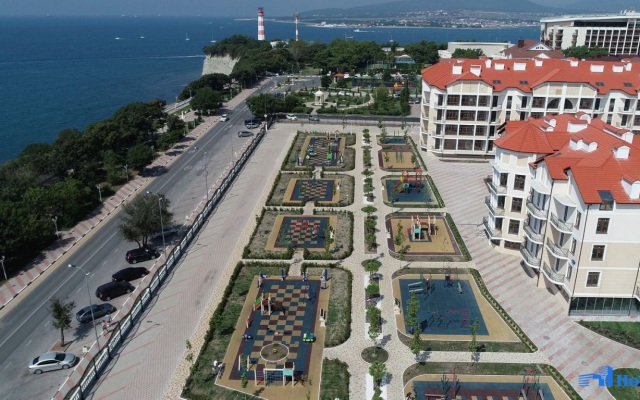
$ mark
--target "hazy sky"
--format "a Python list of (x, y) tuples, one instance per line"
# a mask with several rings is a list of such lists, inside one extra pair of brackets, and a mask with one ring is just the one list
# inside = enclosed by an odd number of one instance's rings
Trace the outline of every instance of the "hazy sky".
[[(335, 7), (340, 8), (389, 2), (393, 0), (325, 0), (321, 1), (313, 0), (0, 0), (0, 15), (139, 15), (170, 15), (193, 16), (197, 15), (216, 16), (240, 16), (249, 18), (255, 16), (257, 7), (264, 7), (266, 16), (282, 16), (313, 9)], [(555, 0), (551, 2), (559, 7), (573, 0)], [(549, 4), (551, 0), (537, 0), (536, 2)]]

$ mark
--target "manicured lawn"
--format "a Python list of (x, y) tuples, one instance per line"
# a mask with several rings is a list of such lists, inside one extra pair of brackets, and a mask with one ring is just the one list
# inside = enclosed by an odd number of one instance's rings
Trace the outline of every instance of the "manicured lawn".
[(621, 368), (613, 370), (614, 377), (614, 386), (608, 388), (609, 391), (614, 398), (618, 400), (625, 400), (636, 399), (640, 398), (637, 386), (616, 386), (617, 382), (617, 378), (615, 378), (618, 375), (626, 375), (630, 378), (640, 378), (640, 369), (630, 368)]
[(322, 380), (320, 390), (320, 399), (332, 399), (349, 400), (349, 385), (350, 375), (347, 364), (337, 360), (324, 358), (323, 362), (322, 373)]
[(601, 335), (628, 346), (638, 349), (640, 349), (640, 325), (636, 322), (619, 322), (579, 321), (579, 324)]

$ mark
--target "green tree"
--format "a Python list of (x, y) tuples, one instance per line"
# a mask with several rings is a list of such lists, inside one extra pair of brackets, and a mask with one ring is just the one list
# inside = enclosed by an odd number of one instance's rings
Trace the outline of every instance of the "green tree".
[(451, 58), (460, 58), (477, 59), (484, 54), (481, 49), (467, 49), (457, 48), (452, 55)]
[(210, 114), (212, 110), (214, 112), (221, 107), (223, 100), (222, 94), (218, 91), (213, 90), (209, 87), (206, 87), (199, 90), (193, 97), (191, 101), (191, 107), (201, 113), (205, 113)]
[(477, 345), (477, 333), (480, 327), (479, 319), (476, 317), (474, 321), (469, 327), (471, 335), (471, 340), (468, 344), (468, 347), (470, 352), (474, 353), (478, 350)]
[(136, 170), (142, 170), (146, 166), (152, 162), (154, 155), (152, 150), (148, 145), (140, 144), (135, 146), (128, 150), (127, 155), (127, 159), (128, 168)]
[(417, 43), (410, 43), (404, 46), (404, 51), (415, 60), (416, 64), (435, 64), (439, 62), (439, 58), (438, 51), (440, 47), (436, 42), (432, 41), (424, 41), (424, 40)]
[(367, 205), (360, 210), (365, 213), (366, 213), (368, 218), (372, 216), (370, 215), (374, 213), (377, 211), (377, 208), (371, 205)]
[(326, 75), (322, 75), (321, 80), (321, 87), (327, 88), (331, 85), (332, 81), (331, 77)]
[(608, 56), (610, 52), (606, 49), (601, 47), (590, 47), (585, 45), (583, 46), (576, 46), (568, 48), (563, 50), (564, 57), (573, 57), (579, 59), (583, 59), (594, 58), (604, 56)]
[(220, 73), (215, 73), (211, 74), (207, 74), (203, 75), (198, 79), (189, 83), (182, 91), (178, 97), (178, 100), (185, 100), (191, 96), (195, 96), (198, 92), (200, 90), (204, 88), (208, 88), (218, 92), (223, 90), (225, 86), (231, 83), (231, 81), (228, 75)]
[(419, 326), (416, 326), (413, 331), (409, 346), (411, 351), (414, 355), (416, 359), (416, 361), (419, 361), (419, 357), (421, 350), (422, 352), (423, 345), (423, 341), (421, 337), (421, 329), (419, 329)]
[(382, 380), (386, 374), (386, 366), (384, 362), (378, 361), (374, 361), (371, 365), (369, 369), (369, 373), (372, 377), (374, 381), (375, 387), (380, 388)]
[(123, 181), (122, 172), (123, 161), (123, 157), (121, 156), (113, 150), (107, 150), (103, 155), (102, 161), (107, 180), (110, 184), (115, 185)]
[(381, 266), (381, 265), (380, 261), (376, 260), (367, 260), (364, 265), (364, 270), (370, 274), (377, 273)]
[(415, 292), (412, 292), (409, 299), (407, 303), (407, 311), (405, 317), (405, 323), (413, 333), (419, 325), (419, 318), (420, 302)]
[(119, 230), (124, 239), (128, 241), (135, 242), (141, 247), (146, 246), (150, 235), (160, 231), (162, 227), (170, 226), (173, 222), (173, 214), (169, 211), (170, 205), (170, 201), (161, 194), (157, 195), (148, 193), (138, 195), (130, 202), (123, 204), (123, 213), (119, 226)]
[(65, 345), (64, 330), (71, 327), (72, 317), (72, 311), (76, 305), (73, 301), (69, 302), (53, 296), (50, 301), (48, 308), (48, 310), (52, 318), (52, 328), (60, 330), (61, 339), (60, 343), (61, 347)]

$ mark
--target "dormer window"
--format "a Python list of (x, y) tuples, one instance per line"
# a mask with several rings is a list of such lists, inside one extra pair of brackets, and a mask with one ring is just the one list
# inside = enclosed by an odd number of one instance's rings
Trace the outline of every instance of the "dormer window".
[(602, 202), (598, 208), (602, 211), (612, 211), (613, 209), (614, 203), (614, 199), (610, 191), (598, 191), (598, 194)]

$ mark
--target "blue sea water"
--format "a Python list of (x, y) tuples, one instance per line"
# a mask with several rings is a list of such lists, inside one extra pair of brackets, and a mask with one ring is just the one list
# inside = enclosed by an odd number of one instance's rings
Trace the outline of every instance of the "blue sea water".
[[(62, 129), (69, 127), (84, 130), (90, 123), (109, 117), (118, 108), (132, 101), (147, 101), (158, 98), (171, 102), (187, 83), (199, 77), (202, 69), (203, 47), (234, 34), (256, 35), (256, 20), (235, 20), (227, 18), (198, 17), (0, 17), (0, 100), (4, 107), (0, 115), (0, 163), (16, 157), (29, 143), (42, 142), (51, 143)], [(538, 27), (502, 29), (368, 28), (359, 33), (347, 28), (325, 28), (300, 25), (301, 39), (326, 42), (351, 35), (356, 40), (371, 40), (382, 43), (392, 39), (402, 44), (424, 40), (443, 42), (461, 39), (475, 39), (479, 41), (515, 41), (520, 37), (537, 38)], [(288, 39), (294, 36), (294, 24), (267, 20), (266, 25), (266, 39)]]

